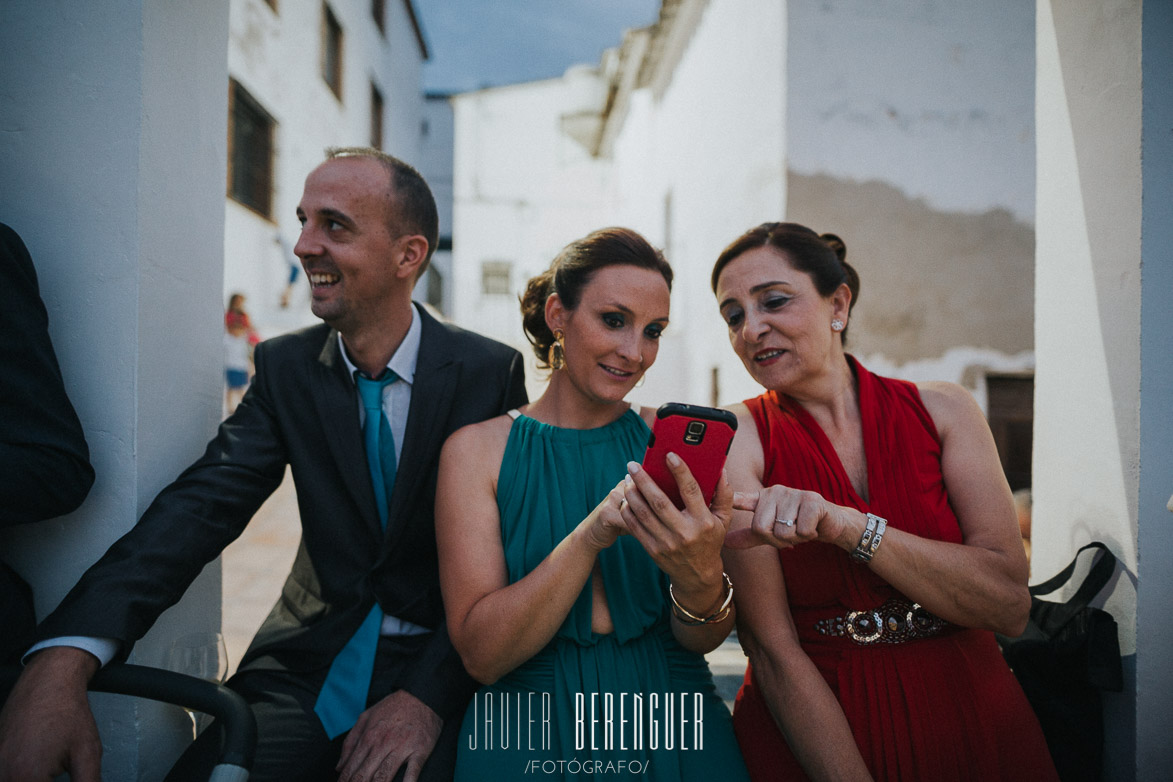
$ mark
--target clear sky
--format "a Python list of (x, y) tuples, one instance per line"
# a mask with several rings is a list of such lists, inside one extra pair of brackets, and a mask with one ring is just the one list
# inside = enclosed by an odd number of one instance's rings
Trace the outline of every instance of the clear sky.
[(431, 60), (424, 65), (424, 89), (431, 92), (455, 92), (559, 76), (573, 63), (597, 63), (604, 49), (620, 45), (624, 29), (646, 26), (657, 20), (660, 0), (414, 0), (430, 50)]

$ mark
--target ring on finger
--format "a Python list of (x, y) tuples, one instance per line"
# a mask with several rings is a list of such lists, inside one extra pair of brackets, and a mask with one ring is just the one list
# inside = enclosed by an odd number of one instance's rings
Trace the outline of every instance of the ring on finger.
[(776, 520), (776, 524), (780, 524), (787, 527), (793, 527), (796, 523), (794, 519), (778, 517)]

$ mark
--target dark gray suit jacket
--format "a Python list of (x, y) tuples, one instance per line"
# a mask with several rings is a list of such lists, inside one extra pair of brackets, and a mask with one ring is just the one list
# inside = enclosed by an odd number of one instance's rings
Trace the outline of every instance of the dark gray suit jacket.
[[(0, 328), (0, 528), (61, 516), (76, 509), (87, 495), (95, 479), (82, 426), (66, 392), (48, 329), (48, 313), (40, 295), (33, 259), (17, 233), (0, 222)], [(36, 623), (31, 587), (4, 561), (0, 553), (0, 664), (16, 663), (29, 645)]]
[(283, 480), (286, 464), (291, 465), (302, 523), (303, 539), (281, 596), (254, 639), (240, 668), (273, 668), (301, 673), (315, 693), (331, 662), (377, 599), (384, 612), (434, 630), (425, 649), (397, 685), (424, 701), (445, 719), (460, 716), (472, 686), (448, 637), (440, 595), (433, 515), (439, 450), (447, 436), (460, 427), (500, 414), (526, 401), (521, 354), (509, 347), (435, 320), (421, 309), (422, 335), (408, 418), (385, 534), (381, 531), (365, 457), (354, 388), (339, 350), (337, 333), (324, 324), (262, 342), (255, 351), (256, 377), (237, 410), (222, 425), (203, 456), (161, 492), (136, 525), (93, 566), (41, 626), (39, 636), (86, 635), (118, 638), (124, 655), (165, 609), (176, 602), (204, 565), (239, 535), (254, 513)]

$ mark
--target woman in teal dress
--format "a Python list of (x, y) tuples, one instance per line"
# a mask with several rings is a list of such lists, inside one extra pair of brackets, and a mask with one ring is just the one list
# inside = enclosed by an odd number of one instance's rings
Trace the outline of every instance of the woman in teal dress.
[(537, 354), (552, 370), (543, 395), (519, 411), (459, 430), (444, 444), (435, 509), (442, 584), (451, 638), (471, 675), (484, 684), (466, 711), (457, 763), (457, 780), (590, 779), (632, 775), (649, 780), (744, 780), (745, 773), (726, 708), (716, 693), (703, 654), (719, 645), (733, 627), (732, 586), (722, 569), (721, 549), (731, 514), (732, 493), (724, 480), (709, 508), (684, 464), (671, 465), (687, 507), (679, 511), (639, 468), (654, 411), (639, 412), (623, 399), (656, 359), (659, 337), (668, 322), (671, 269), (657, 250), (631, 230), (614, 228), (595, 232), (565, 247), (545, 273), (530, 281), (522, 300), (525, 330)]

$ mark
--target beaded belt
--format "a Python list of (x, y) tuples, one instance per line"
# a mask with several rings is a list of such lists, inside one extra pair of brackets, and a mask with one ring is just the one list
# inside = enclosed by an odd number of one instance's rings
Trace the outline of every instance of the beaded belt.
[(855, 643), (863, 645), (882, 643), (899, 643), (936, 636), (950, 627), (949, 623), (933, 615), (917, 604), (901, 598), (893, 598), (874, 609), (851, 611), (843, 615), (832, 617), (815, 622), (814, 628), (820, 635), (838, 637), (847, 636)]

